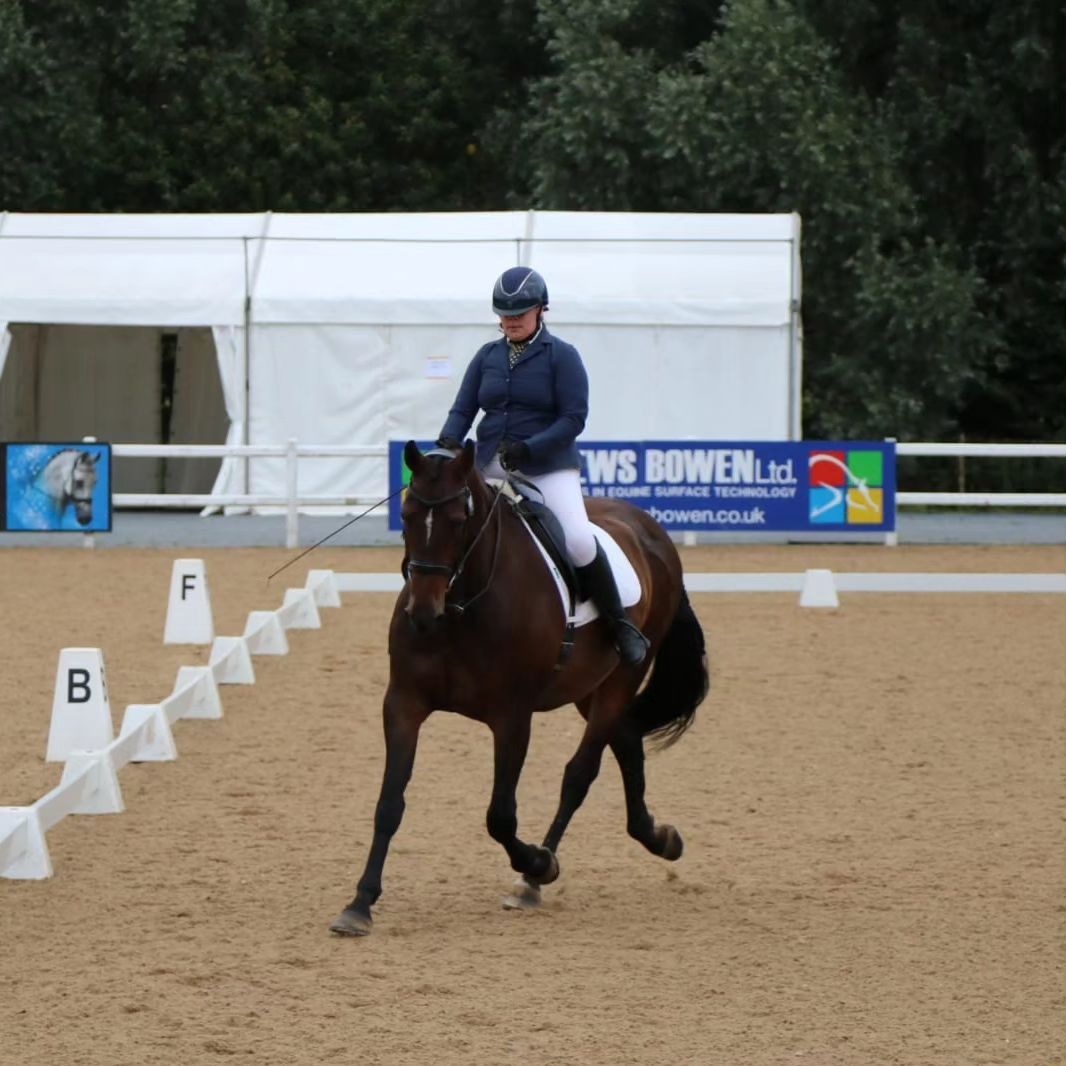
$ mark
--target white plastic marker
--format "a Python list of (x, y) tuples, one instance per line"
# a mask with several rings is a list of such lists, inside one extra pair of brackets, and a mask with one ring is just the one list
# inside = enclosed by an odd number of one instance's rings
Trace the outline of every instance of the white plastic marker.
[(206, 574), (203, 559), (178, 559), (173, 563), (163, 644), (212, 644), (215, 635)]
[(113, 728), (102, 651), (95, 648), (65, 648), (60, 651), (56, 677), (52, 713), (46, 758), (50, 762), (64, 762), (73, 751), (103, 749), (113, 740)]
[(807, 569), (805, 573), (799, 603), (800, 607), (839, 608), (839, 601), (832, 571), (827, 569)]

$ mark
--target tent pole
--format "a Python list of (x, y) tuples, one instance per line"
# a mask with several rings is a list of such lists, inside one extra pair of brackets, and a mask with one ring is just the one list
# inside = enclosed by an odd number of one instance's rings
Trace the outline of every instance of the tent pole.
[(520, 242), (518, 248), (517, 265), (524, 266), (530, 265), (535, 219), (535, 210), (530, 209), (526, 211), (525, 229), (524, 236)]
[[(253, 268), (249, 269), (248, 239), (244, 237), (245, 295), (244, 320), (244, 366), (243, 371), (245, 398), (243, 444), (250, 444), (250, 361), (252, 313), (252, 303), (265, 250), (273, 215), (273, 211), (265, 211), (263, 219), (263, 223), (259, 239), (259, 245)], [(249, 469), (250, 459), (246, 456), (244, 460), (244, 492), (250, 494), (250, 474)]]
[[(251, 300), (249, 281), (248, 238), (244, 236), (243, 241), (245, 285), (244, 315), (243, 362), (242, 372), (244, 395), (244, 403), (242, 437), (242, 444), (249, 445), (250, 424), (250, 346)], [(249, 458), (246, 454), (242, 459), (243, 481), (243, 494), (250, 494)]]
[(790, 296), (789, 317), (790, 439), (798, 441), (803, 439), (802, 400), (802, 274), (800, 240), (801, 232), (801, 219), (798, 213), (793, 212), (792, 217)]

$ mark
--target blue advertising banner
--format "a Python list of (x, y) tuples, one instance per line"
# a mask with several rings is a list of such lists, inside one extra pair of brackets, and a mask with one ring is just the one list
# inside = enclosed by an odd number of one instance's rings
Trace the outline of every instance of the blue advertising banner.
[(627, 499), (648, 511), (664, 528), (680, 531), (837, 532), (888, 532), (895, 529), (895, 445), (887, 442), (654, 442), (579, 443), (583, 460), (583, 485), (588, 495)]
[[(582, 485), (588, 496), (624, 499), (648, 511), (665, 528), (676, 531), (825, 532), (892, 532), (895, 527), (895, 445), (887, 442), (723, 442), (717, 441), (583, 442), (579, 442), (583, 462)], [(402, 457), (402, 442), (389, 442), (390, 492), (409, 479)], [(399, 529), (399, 498), (390, 503), (390, 529)]]
[[(403, 450), (407, 441), (390, 441), (388, 445), (388, 490), (391, 498), (389, 500), (388, 529), (395, 531), (401, 529), (400, 511), (403, 494), (397, 495), (397, 490), (408, 485), (410, 478), (410, 472), (403, 459)], [(435, 448), (435, 441), (416, 441), (418, 447), (424, 452)]]
[(6, 531), (105, 532), (112, 529), (111, 470), (111, 449), (108, 443), (67, 442), (63, 443), (0, 443), (0, 528)]

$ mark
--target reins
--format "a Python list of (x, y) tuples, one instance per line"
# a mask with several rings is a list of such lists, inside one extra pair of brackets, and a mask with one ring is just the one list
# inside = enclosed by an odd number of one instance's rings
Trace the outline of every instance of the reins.
[(450, 603), (446, 602), (446, 606), (461, 616), (468, 608), (485, 594), (491, 585), (496, 570), (502, 539), (502, 527), (498, 506), (502, 493), (498, 490), (484, 522), (457, 566), (455, 574), (449, 583), (449, 592), (462, 572), (468, 558), (495, 515), (496, 535), (489, 575), (480, 591), (463, 603), (454, 602)]

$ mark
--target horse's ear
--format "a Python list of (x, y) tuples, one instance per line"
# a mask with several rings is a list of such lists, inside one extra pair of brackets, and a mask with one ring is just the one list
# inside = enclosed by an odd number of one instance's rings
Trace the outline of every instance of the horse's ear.
[(473, 441), (468, 439), (464, 443), (462, 451), (459, 457), (461, 471), (464, 477), (467, 475), (474, 465), (475, 453), (475, 445)]
[(412, 474), (416, 472), (421, 463), (422, 458), (422, 454), (414, 440), (409, 440), (405, 445), (403, 454), (405, 463)]

